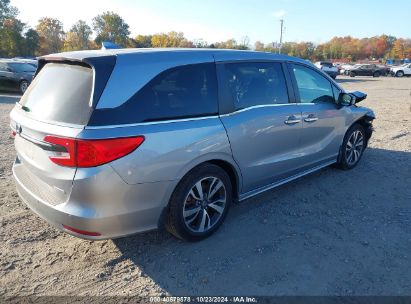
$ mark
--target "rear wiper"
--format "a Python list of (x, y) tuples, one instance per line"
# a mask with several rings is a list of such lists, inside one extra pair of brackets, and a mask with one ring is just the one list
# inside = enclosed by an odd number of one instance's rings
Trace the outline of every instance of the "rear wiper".
[(27, 112), (30, 112), (30, 108), (28, 108), (28, 107), (21, 104), (19, 100), (18, 102), (15, 103), (18, 104), (21, 108), (23, 110)]

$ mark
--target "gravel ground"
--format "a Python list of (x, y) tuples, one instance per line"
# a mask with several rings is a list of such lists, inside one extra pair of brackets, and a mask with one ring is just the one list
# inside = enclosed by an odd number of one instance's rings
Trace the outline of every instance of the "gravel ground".
[(161, 231), (152, 232), (122, 239), (96, 242), (81, 240), (57, 231), (27, 209), (17, 196), (11, 173), (14, 154), (13, 143), (9, 136), (8, 115), (13, 106), (13, 98), (0, 98), (0, 296), (27, 295), (291, 295), (411, 295), (411, 79), (383, 78), (340, 78), (340, 82), (348, 89), (366, 91), (369, 95), (363, 105), (374, 109), (378, 118), (375, 122), (375, 133), (361, 162), (355, 170), (344, 171), (328, 168), (248, 200), (232, 209), (225, 223), (213, 237), (198, 243), (184, 243)]

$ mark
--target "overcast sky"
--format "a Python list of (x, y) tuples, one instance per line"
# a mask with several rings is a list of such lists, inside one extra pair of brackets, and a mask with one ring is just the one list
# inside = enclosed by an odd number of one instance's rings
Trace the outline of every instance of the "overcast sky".
[(279, 40), (281, 18), (285, 19), (285, 41), (304, 41), (323, 42), (335, 36), (349, 35), (360, 38), (378, 35), (385, 33), (400, 37), (411, 38), (411, 0), (346, 0), (342, 1), (326, 0), (145, 0), (20, 0), (11, 0), (12, 5), (17, 6), (20, 12), (19, 18), (24, 22), (34, 27), (40, 17), (46, 16), (56, 18), (63, 22), (66, 32), (73, 23), (80, 19), (87, 21), (90, 25), (93, 17), (105, 11), (113, 11), (121, 15), (130, 26), (132, 37), (138, 34), (150, 34), (174, 30), (184, 32), (189, 39), (195, 39), (202, 38), (209, 42), (221, 41), (231, 38), (239, 39), (243, 36), (248, 35), (252, 42), (260, 40), (266, 43)]

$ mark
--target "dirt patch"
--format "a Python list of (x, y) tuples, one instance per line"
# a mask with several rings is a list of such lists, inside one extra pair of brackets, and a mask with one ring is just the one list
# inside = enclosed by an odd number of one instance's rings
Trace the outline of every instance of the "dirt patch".
[(17, 196), (11, 174), (11, 168), (14, 157), (13, 141), (9, 137), (10, 133), (8, 115), (14, 104), (0, 101), (0, 295), (167, 295), (216, 295), (411, 295), (411, 80), (394, 78), (342, 78), (341, 83), (347, 89), (368, 92), (368, 99), (362, 103), (374, 109), (378, 118), (375, 122), (375, 133), (358, 168), (347, 172), (328, 168), (248, 200), (232, 209), (225, 223), (214, 236), (200, 243), (191, 244), (182, 242), (161, 231), (153, 232), (112, 241), (89, 242), (69, 236), (54, 229), (27, 209)]

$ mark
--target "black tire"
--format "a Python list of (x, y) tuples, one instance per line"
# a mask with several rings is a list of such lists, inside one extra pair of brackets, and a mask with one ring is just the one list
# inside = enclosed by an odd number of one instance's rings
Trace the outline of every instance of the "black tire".
[[(338, 162), (336, 163), (336, 167), (343, 170), (348, 170), (352, 169), (357, 166), (360, 160), (367, 145), (366, 133), (364, 127), (359, 124), (354, 124), (347, 132), (344, 138), (343, 142), (341, 146), (340, 151), (338, 158)], [(354, 162), (350, 162), (349, 155), (351, 154), (346, 150), (350, 147), (348, 147), (348, 143), (351, 138), (355, 132), (359, 132), (362, 134), (363, 144), (359, 153), (358, 159)]]
[(350, 72), (349, 75), (351, 77), (355, 77), (356, 75), (356, 73), (354, 72)]
[[(216, 231), (222, 224), (229, 210), (232, 199), (232, 187), (230, 179), (227, 173), (220, 167), (209, 163), (208, 163), (206, 163), (195, 168), (185, 175), (179, 183), (173, 193), (170, 200), (168, 214), (166, 222), (166, 227), (168, 231), (178, 238), (188, 241), (199, 241), (208, 237)], [(194, 207), (192, 210), (200, 207), (200, 211), (195, 214), (196, 219), (193, 223), (202, 222), (198, 220), (204, 215), (204, 211), (207, 215), (208, 225), (211, 225), (211, 220), (214, 216), (219, 214), (218, 218), (208, 230), (202, 232), (194, 231), (190, 224), (185, 223), (188, 216), (184, 217), (183, 213), (186, 206), (186, 200), (189, 200), (190, 194), (198, 181), (205, 180), (210, 177), (219, 179), (224, 184), (225, 196), (226, 201), (224, 207), (223, 212), (219, 213), (214, 213), (211, 218), (207, 212), (206, 208), (208, 207), (201, 207), (202, 203), (195, 200)], [(210, 208), (208, 211), (210, 214), (215, 209)], [(212, 186), (212, 182), (208, 189), (209, 194)], [(198, 214), (202, 211), (202, 215)], [(202, 223), (198, 223), (200, 227)], [(207, 201), (207, 196), (205, 196)]]
[(24, 80), (20, 82), (19, 87), (19, 92), (22, 94), (24, 94), (27, 89), (29, 85), (28, 81)]
[(404, 72), (402, 71), (397, 71), (395, 76), (398, 77), (403, 77), (404, 76)]
[(381, 75), (381, 73), (379, 72), (374, 72), (373, 77), (376, 78), (380, 77)]

